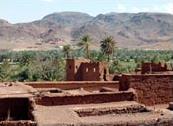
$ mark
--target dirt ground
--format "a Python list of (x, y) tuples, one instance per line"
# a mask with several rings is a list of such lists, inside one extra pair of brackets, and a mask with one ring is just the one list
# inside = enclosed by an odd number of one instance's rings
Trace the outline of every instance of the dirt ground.
[(36, 106), (35, 116), (39, 126), (55, 126), (62, 125), (66, 126), (70, 125), (81, 126), (79, 125), (93, 126), (97, 126), (97, 125), (101, 126), (106, 125), (104, 126), (110, 125), (108, 126), (115, 125), (113, 126), (120, 125), (125, 126), (129, 124), (134, 125), (132, 126), (137, 126), (141, 124), (143, 126), (147, 126), (157, 124), (155, 123), (160, 124), (159, 126), (164, 122), (164, 124), (169, 123), (173, 118), (173, 112), (171, 112), (167, 110), (163, 107), (162, 109), (158, 108), (155, 108), (155, 110), (151, 107), (149, 108), (150, 112), (138, 112), (130, 113), (116, 114), (110, 113), (112, 114), (99, 115), (91, 116), (79, 117), (79, 115), (73, 110), (85, 109), (99, 109), (107, 107), (111, 108), (112, 107), (119, 109), (121, 108), (125, 108), (129, 106), (133, 107), (135, 106), (139, 106), (141, 105), (135, 102), (130, 102), (124, 101), (126, 102), (106, 103), (98, 104), (78, 105), (53, 106), (50, 107), (46, 106)]
[(7, 83), (0, 83), (0, 98), (13, 97), (32, 97), (35, 92), (37, 92), (37, 90), (29, 86), (25, 85), (21, 83), (16, 83), (11, 82)]

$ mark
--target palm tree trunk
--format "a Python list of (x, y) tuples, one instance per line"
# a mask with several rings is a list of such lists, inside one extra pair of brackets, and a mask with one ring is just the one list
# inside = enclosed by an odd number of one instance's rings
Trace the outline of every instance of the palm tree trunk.
[(110, 60), (110, 55), (108, 53), (108, 63)]
[(69, 52), (67, 52), (67, 59), (69, 59)]
[(89, 57), (89, 47), (87, 45), (86, 50), (86, 56), (89, 60), (90, 55)]

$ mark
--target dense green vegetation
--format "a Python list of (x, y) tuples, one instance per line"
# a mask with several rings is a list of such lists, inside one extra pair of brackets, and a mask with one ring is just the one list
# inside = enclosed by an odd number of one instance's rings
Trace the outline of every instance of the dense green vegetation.
[(70, 45), (66, 45), (61, 49), (54, 50), (50, 51), (30, 51), (12, 52), (6, 51), (0, 52), (0, 81), (58, 81), (65, 80), (65, 68), (66, 64), (65, 59), (68, 58), (73, 58), (77, 59), (82, 57), (87, 58), (93, 61), (107, 61), (109, 66), (110, 74), (119, 73), (126, 73), (133, 72), (140, 66), (142, 62), (160, 62), (169, 63), (173, 68), (173, 51), (153, 51), (135, 50), (121, 49), (117, 49), (115, 40), (110, 36), (103, 39), (100, 43), (100, 51), (90, 50), (90, 46), (93, 39), (86, 35), (80, 39), (75, 49)]
[[(12, 52), (4, 51), (6, 52), (0, 52), (0, 81), (60, 81), (65, 79), (65, 60), (67, 57), (71, 57), (76, 58), (86, 57), (86, 52), (80, 49), (72, 50), (71, 47), (66, 47), (63, 49), (48, 51), (32, 51)], [(110, 73), (127, 73), (135, 71), (136, 68), (140, 66), (141, 62), (160, 62), (173, 63), (173, 51), (151, 51), (137, 50), (119, 49), (115, 49), (116, 51), (112, 54), (111, 55), (109, 63), (110, 71)], [(96, 61), (107, 61), (107, 55), (104, 55), (103, 52), (99, 51), (91, 51), (90, 49), (89, 53), (90, 57), (91, 60)], [(70, 53), (68, 51), (69, 49)]]

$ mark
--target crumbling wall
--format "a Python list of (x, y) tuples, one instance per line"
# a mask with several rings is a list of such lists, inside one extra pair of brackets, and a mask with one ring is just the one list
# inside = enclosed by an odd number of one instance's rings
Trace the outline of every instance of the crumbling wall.
[(62, 82), (26, 82), (24, 83), (34, 88), (59, 88), (64, 90), (75, 89), (83, 88), (88, 91), (92, 91), (101, 89), (103, 87), (107, 87), (112, 88), (119, 89), (119, 82), (115, 81), (66, 81)]
[(37, 123), (36, 122), (28, 121), (2, 121), (1, 123), (0, 121), (0, 126), (37, 126)]
[(69, 81), (82, 81), (82, 76), (81, 72), (82, 68), (81, 69), (81, 64), (84, 63), (90, 62), (90, 60), (84, 59), (79, 60), (78, 58), (78, 60), (72, 59), (67, 59), (66, 62), (66, 80)]
[(71, 95), (61, 96), (63, 95), (55, 96), (56, 95), (50, 96), (52, 95), (47, 96), (43, 96), (37, 100), (36, 101), (37, 104), (42, 105), (50, 106), (57, 105), (61, 105), (78, 104), (83, 104), (100, 103), (114, 102), (121, 101), (133, 101), (135, 96), (134, 97), (134, 93), (130, 91), (127, 91), (127, 92), (109, 93), (98, 93), (94, 94), (78, 95)]
[(109, 71), (106, 63), (102, 62), (93, 62), (89, 60), (79, 60), (71, 59), (67, 59), (66, 70), (66, 80), (69, 81), (106, 81), (110, 79), (108, 79)]
[(172, 101), (173, 101), (173, 75), (123, 75), (120, 82), (120, 90), (123, 91), (127, 90), (130, 88), (136, 89), (135, 90), (137, 95), (137, 101), (144, 104), (148, 105), (163, 104), (168, 103)]
[(99, 63), (82, 63), (81, 69), (81, 73), (80, 73), (82, 76), (82, 80), (89, 81), (100, 81), (100, 75), (99, 71), (100, 73), (99, 68)]
[(144, 113), (151, 112), (151, 110), (150, 110), (144, 106), (142, 105), (135, 105), (129, 104), (131, 105), (123, 106), (116, 107), (112, 107), (106, 106), (108, 107), (94, 108), (95, 107), (87, 108), (78, 108), (73, 110), (78, 114), (79, 117), (97, 116), (102, 116), (104, 115), (115, 114), (113, 115), (118, 114), (116, 115), (124, 114), (128, 114), (141, 113), (146, 112)]
[(108, 77), (109, 73), (108, 68), (106, 63), (102, 62), (90, 62), (88, 63), (82, 63), (81, 65), (81, 69), (80, 73), (81, 72), (80, 74), (82, 75), (82, 80), (85, 81), (106, 81), (110, 80), (108, 79), (109, 75)]
[(141, 72), (142, 74), (149, 73), (159, 72), (170, 71), (167, 69), (167, 65), (166, 64), (156, 63), (143, 63), (142, 66)]
[(75, 69), (74, 65), (75, 67), (75, 62), (73, 60), (67, 59), (66, 62), (66, 80), (69, 81), (74, 81), (75, 79), (75, 73), (76, 75), (75, 71)]

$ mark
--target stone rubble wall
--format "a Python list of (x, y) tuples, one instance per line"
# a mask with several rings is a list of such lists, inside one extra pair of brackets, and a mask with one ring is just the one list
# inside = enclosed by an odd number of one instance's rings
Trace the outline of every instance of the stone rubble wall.
[(129, 89), (132, 88), (136, 91), (137, 99), (137, 101), (146, 105), (164, 104), (166, 104), (172, 101), (173, 101), (173, 75), (123, 75), (120, 82), (120, 91), (124, 91)]

